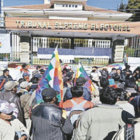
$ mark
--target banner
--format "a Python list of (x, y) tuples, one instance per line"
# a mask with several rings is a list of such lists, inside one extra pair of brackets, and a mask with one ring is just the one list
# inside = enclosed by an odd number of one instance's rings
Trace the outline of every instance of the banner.
[(2, 10), (1, 5), (1, 0), (0, 1), (0, 15), (1, 13), (1, 8)]
[(10, 34), (0, 34), (0, 54), (7, 53), (11, 53), (10, 40)]

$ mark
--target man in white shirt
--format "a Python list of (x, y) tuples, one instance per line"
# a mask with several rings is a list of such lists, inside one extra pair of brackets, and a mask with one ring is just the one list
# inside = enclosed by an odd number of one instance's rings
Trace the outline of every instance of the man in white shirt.
[(28, 131), (20, 121), (14, 116), (13, 115), (15, 108), (7, 102), (5, 101), (0, 101), (0, 140), (26, 140), (28, 137), (29, 133)]

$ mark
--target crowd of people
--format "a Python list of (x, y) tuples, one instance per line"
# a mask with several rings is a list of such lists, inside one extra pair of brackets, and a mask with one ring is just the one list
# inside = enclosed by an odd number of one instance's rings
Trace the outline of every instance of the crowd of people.
[(27, 64), (23, 64), (20, 70), (21, 74), (18, 81), (15, 81), (9, 73), (8, 69), (3, 70), (3, 75), (0, 76), (0, 140), (140, 140), (140, 135), (138, 131), (140, 127), (140, 67), (137, 67), (132, 73), (130, 65), (126, 64), (124, 69), (120, 68), (114, 68), (110, 71), (106, 68), (100, 68), (93, 66), (89, 76), (93, 83), (94, 87), (94, 91), (92, 93), (85, 85), (88, 79), (81, 77), (75, 80), (75, 72), (67, 65), (62, 68), (63, 80), (63, 102), (59, 103), (57, 98), (58, 92), (51, 87), (43, 89), (41, 93), (43, 100), (39, 105), (36, 100), (36, 92), (40, 80), (45, 72), (42, 66), (36, 66), (36, 70), (31, 73), (29, 72)]

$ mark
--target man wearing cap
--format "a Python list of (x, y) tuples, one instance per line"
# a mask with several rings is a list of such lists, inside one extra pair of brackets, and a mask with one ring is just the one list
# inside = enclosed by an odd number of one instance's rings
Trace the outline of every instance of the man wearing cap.
[[(76, 81), (76, 86), (81, 87), (83, 87), (83, 96), (85, 100), (91, 101), (91, 94), (89, 90), (88, 92), (88, 90), (85, 86), (84, 88), (84, 84), (85, 84), (87, 80), (83, 77), (79, 77)], [(72, 95), (71, 90), (69, 87), (66, 91), (66, 92), (64, 96), (64, 101), (71, 99), (72, 99)]]
[(36, 66), (36, 70), (32, 72), (32, 77), (36, 77), (41, 78), (40, 69), (41, 71), (41, 66), (37, 65), (39, 66)]
[(57, 92), (53, 89), (51, 88), (47, 88), (42, 91), (42, 95), (44, 102), (45, 103), (42, 103), (33, 109), (32, 114), (32, 128), (33, 140), (65, 140), (65, 135), (63, 134), (68, 134), (72, 133), (73, 126), (72, 125), (69, 119), (66, 119), (65, 121), (65, 117), (63, 113), (63, 110), (56, 105), (57, 101), (56, 94), (57, 96)]
[(22, 108), (21, 107), (21, 103), (18, 95), (17, 94), (17, 90), (18, 82), (14, 81), (8, 81), (4, 86), (4, 91), (0, 93), (0, 98), (1, 100), (5, 100), (9, 102), (10, 103), (15, 103), (19, 111), (18, 115), (18, 119), (24, 124), (25, 124), (25, 122)]
[(0, 101), (0, 140), (26, 140), (29, 134), (29, 133), (22, 123), (17, 119), (13, 116), (13, 113), (15, 109), (12, 105), (5, 101)]
[(32, 91), (31, 93), (30, 90), (32, 83), (30, 83), (26, 81), (25, 81), (20, 84), (21, 90), (19, 90), (23, 93), (22, 94), (20, 97), (21, 106), (24, 111), (24, 117), (26, 122), (26, 126), (29, 131), (31, 127), (30, 112), (30, 106), (31, 108), (32, 100), (35, 98), (31, 98), (32, 95)]
[(21, 94), (23, 95), (24, 94), (28, 94), (32, 85), (32, 83), (30, 82), (24, 81), (20, 84), (20, 88), (21, 88), (19, 92), (23, 93)]
[(23, 75), (23, 80), (29, 82), (30, 78), (30, 77), (29, 73), (23, 73), (22, 77)]

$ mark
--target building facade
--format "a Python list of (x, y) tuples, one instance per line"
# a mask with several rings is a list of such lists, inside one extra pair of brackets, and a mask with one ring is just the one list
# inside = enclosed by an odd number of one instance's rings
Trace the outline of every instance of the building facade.
[[(139, 46), (140, 46), (139, 31), (140, 31), (139, 22), (135, 22), (131, 23), (126, 21), (133, 15), (131, 14), (118, 12), (89, 6), (86, 4), (87, 0), (44, 0), (44, 4), (40, 5), (19, 6), (15, 7), (4, 7), (5, 17), (5, 29), (8, 34), (10, 34), (11, 54), (10, 53), (12, 59), (18, 61), (31, 63), (36, 64), (44, 64), (49, 60), (52, 53), (55, 47), (58, 47), (59, 54), (62, 61), (66, 63), (82, 61), (83, 63), (100, 64), (106, 64), (110, 62), (123, 62), (124, 50), (129, 47), (128, 51), (132, 52), (138, 56), (140, 55)], [(137, 52), (133, 51), (130, 50), (136, 48), (137, 48)]]

